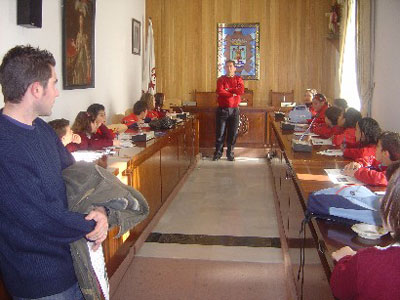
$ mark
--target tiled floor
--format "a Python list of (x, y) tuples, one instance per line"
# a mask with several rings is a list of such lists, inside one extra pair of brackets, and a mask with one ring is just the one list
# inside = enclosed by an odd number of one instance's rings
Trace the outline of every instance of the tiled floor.
[(285, 277), (272, 189), (270, 182), (270, 169), (265, 159), (237, 159), (234, 163), (223, 159), (217, 162), (205, 159), (199, 163), (168, 208), (146, 242), (138, 252), (120, 285), (113, 299), (259, 299), (286, 299)]

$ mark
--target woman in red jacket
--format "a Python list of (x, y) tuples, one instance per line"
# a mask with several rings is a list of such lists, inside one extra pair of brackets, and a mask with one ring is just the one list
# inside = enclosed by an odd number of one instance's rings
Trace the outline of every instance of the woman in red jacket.
[(360, 112), (353, 108), (349, 108), (344, 112), (341, 115), (338, 120), (338, 125), (344, 129), (342, 133), (333, 136), (332, 141), (333, 145), (338, 146), (338, 147), (342, 145), (346, 148), (347, 147), (355, 147), (356, 145), (355, 128), (357, 123), (362, 117)]
[(343, 149), (343, 156), (350, 159), (354, 160), (363, 159), (370, 160), (375, 159), (376, 147), (379, 137), (381, 133), (381, 129), (377, 121), (370, 117), (366, 117), (357, 122), (355, 130), (356, 146), (352, 147), (348, 146)]
[(400, 169), (397, 169), (391, 177), (389, 183), (386, 193), (382, 200), (380, 210), (383, 223), (386, 228), (393, 232), (395, 243), (387, 247), (371, 247), (360, 250), (356, 252), (347, 246), (340, 249), (332, 253), (332, 258), (338, 262), (333, 270), (330, 280), (331, 289), (333, 294), (337, 299), (344, 300), (400, 299), (400, 210)]
[(155, 100), (153, 95), (149, 93), (144, 93), (141, 97), (139, 101), (142, 101), (146, 103), (147, 105), (147, 114), (145, 120), (146, 123), (150, 122), (151, 120), (159, 118), (159, 116), (158, 112), (155, 111)]

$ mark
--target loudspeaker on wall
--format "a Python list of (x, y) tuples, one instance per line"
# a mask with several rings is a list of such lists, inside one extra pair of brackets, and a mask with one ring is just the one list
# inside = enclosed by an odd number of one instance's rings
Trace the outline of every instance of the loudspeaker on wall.
[(42, 28), (42, 0), (17, 0), (17, 24), (25, 27), (36, 28)]

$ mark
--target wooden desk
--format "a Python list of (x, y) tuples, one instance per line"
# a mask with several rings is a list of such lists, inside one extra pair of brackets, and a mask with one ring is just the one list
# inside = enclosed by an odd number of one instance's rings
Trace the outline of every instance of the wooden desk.
[[(251, 148), (265, 148), (268, 146), (267, 127), (267, 113), (275, 110), (274, 107), (240, 107), (240, 112), (246, 115), (249, 120), (249, 128), (248, 133), (237, 138), (236, 147)], [(175, 111), (179, 111), (181, 109), (186, 112), (197, 115), (200, 123), (199, 136), (199, 142), (200, 152), (205, 153), (209, 153), (211, 148), (211, 154), (215, 146), (216, 118), (216, 111), (217, 107), (200, 107), (185, 106), (181, 107), (172, 107)]]
[[(148, 218), (122, 237), (115, 240), (119, 228), (112, 229), (103, 245), (104, 252), (108, 274), (110, 278), (127, 256), (131, 248), (140, 237), (145, 228), (150, 222), (157, 212), (163, 205), (168, 197), (189, 170), (196, 162), (196, 157), (199, 152), (198, 134), (199, 132), (198, 120), (195, 118), (189, 118), (185, 121), (169, 131), (164, 131), (164, 135), (156, 138), (147, 142), (139, 143), (137, 147), (131, 149), (132, 156), (117, 156), (108, 158), (108, 164), (112, 172), (118, 171), (118, 177), (123, 181), (134, 187), (144, 195), (150, 207), (150, 213)], [(11, 299), (0, 279), (0, 299)]]
[[(303, 240), (299, 233), (304, 215), (309, 194), (314, 191), (335, 186), (327, 177), (324, 168), (342, 168), (350, 161), (341, 157), (329, 157), (319, 155), (315, 153), (329, 147), (323, 146), (314, 146), (311, 153), (294, 152), (290, 144), (293, 137), (293, 132), (281, 131), (280, 122), (275, 121), (274, 114), (270, 114), (268, 120), (269, 124), (271, 150), (270, 155), (270, 162), (280, 213), (282, 220), (285, 237), (289, 250), (290, 263), (293, 267), (292, 277), (297, 278), (297, 269), (299, 260), (300, 250)], [(328, 221), (313, 219), (306, 228), (306, 239), (305, 244), (307, 251), (317, 253), (321, 262), (320, 266), (324, 271), (328, 280), (334, 265), (331, 255), (333, 251), (346, 245), (358, 249), (371, 246), (370, 242), (358, 238), (356, 233), (351, 230), (350, 226)], [(386, 246), (392, 241), (389, 235), (376, 241), (376, 245)], [(311, 289), (314, 282), (309, 279), (310, 275), (305, 272), (304, 285)], [(297, 282), (297, 295), (293, 295), (293, 299), (297, 297), (301, 285)], [(382, 189), (369, 187), (374, 190)], [(306, 265), (308, 260), (306, 255)]]

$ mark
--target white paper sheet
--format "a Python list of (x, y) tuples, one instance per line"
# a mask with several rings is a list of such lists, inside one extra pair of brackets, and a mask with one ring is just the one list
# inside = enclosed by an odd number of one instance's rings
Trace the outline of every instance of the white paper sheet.
[(311, 141), (313, 145), (329, 145), (327, 146), (333, 145), (331, 139), (323, 139), (315, 137), (311, 137)]
[(328, 156), (343, 156), (343, 151), (340, 149), (329, 149), (325, 150), (317, 152), (317, 154)]
[(97, 279), (100, 285), (105, 300), (109, 300), (110, 299), (109, 294), (109, 287), (108, 276), (106, 271), (104, 255), (102, 246), (100, 246), (98, 250), (94, 251), (92, 250), (93, 242), (87, 242), (87, 243), (89, 250), (90, 258), (92, 265), (92, 266), (97, 277)]
[(330, 180), (335, 184), (343, 184), (341, 185), (355, 184), (364, 185), (363, 183), (359, 181), (355, 178), (351, 176), (349, 176), (342, 174), (342, 169), (324, 169), (324, 170), (327, 174)]

